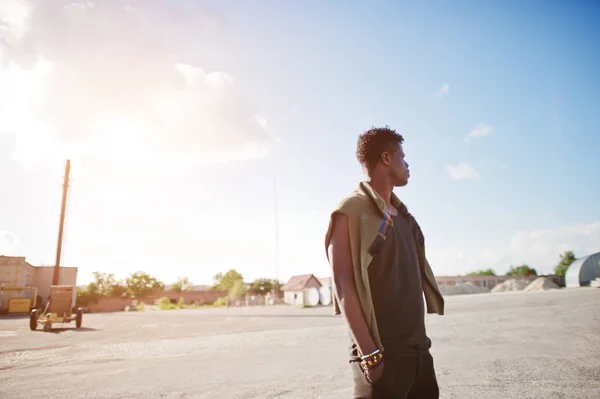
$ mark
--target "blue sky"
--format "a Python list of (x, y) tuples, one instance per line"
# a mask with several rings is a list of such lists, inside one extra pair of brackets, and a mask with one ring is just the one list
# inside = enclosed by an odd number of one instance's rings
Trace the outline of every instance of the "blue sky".
[[(92, 30), (86, 41), (73, 39), (60, 52), (41, 28), (24, 34), (41, 40), (37, 52), (61, 68), (80, 71), (86, 82), (102, 76), (118, 97), (116, 80), (148, 75), (145, 85), (131, 86), (140, 93), (164, 76), (150, 61), (170, 59), (230, 76), (232, 81), (218, 76), (220, 117), (205, 126), (199, 118), (177, 148), (153, 148), (146, 163), (105, 156), (114, 148), (133, 151), (149, 141), (150, 133), (142, 129), (125, 144), (115, 135), (100, 152), (96, 144), (75, 156), (62, 263), (79, 266), (80, 283), (88, 282), (93, 270), (107, 271), (122, 277), (143, 269), (167, 282), (185, 274), (197, 283), (210, 283), (213, 274), (235, 267), (249, 280), (260, 276), (286, 278), (301, 273), (330, 274), (322, 244), (329, 212), (363, 177), (354, 155), (357, 135), (373, 125), (390, 125), (405, 136), (405, 151), (412, 170), (410, 184), (397, 192), (422, 225), (434, 273), (446, 275), (491, 267), (501, 274), (512, 264), (528, 263), (542, 272), (550, 272), (564, 249), (573, 249), (578, 257), (600, 250), (600, 216), (597, 205), (600, 137), (597, 133), (600, 104), (598, 65), (600, 57), (599, 7), (591, 2), (534, 4), (463, 2), (418, 4), (335, 2), (304, 1), (299, 8), (288, 2), (187, 2), (167, 13), (154, 4), (136, 9), (152, 17), (151, 28), (132, 30), (126, 19), (115, 27), (116, 36), (107, 38)], [(33, 155), (34, 144), (44, 133), (24, 134), (22, 122), (0, 128), (0, 183), (9, 195), (0, 197), (0, 251), (26, 256), (34, 263), (53, 263), (60, 204), (62, 158)], [(239, 154), (232, 162), (178, 164), (184, 153), (196, 160), (207, 158), (207, 148)], [(111, 74), (68, 53), (72, 50), (115, 57)], [(161, 43), (130, 54), (102, 52), (100, 44), (114, 45), (119, 34), (124, 44)], [(68, 143), (93, 136), (75, 128), (70, 136), (56, 138), (56, 146), (69, 155)], [(277, 175), (279, 265), (275, 265), (274, 168)], [(124, 13), (116, 1), (106, 3), (105, 14), (92, 21), (100, 25), (105, 15)], [(260, 115), (267, 123), (249, 129), (245, 112)], [(78, 105), (86, 94), (76, 93), (66, 100)], [(60, 87), (68, 87), (64, 75), (53, 72)], [(247, 156), (250, 143), (263, 150)], [(75, 23), (55, 32), (82, 29)], [(87, 18), (88, 14), (69, 14), (63, 18)], [(269, 140), (280, 137), (275, 153)], [(128, 137), (130, 124), (118, 127)], [(161, 86), (151, 93), (170, 94)], [(43, 19), (47, 10), (33, 10)], [(235, 87), (235, 101), (228, 100)]]

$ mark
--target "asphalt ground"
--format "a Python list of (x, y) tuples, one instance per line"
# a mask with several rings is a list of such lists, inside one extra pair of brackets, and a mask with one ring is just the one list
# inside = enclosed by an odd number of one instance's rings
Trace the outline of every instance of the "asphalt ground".
[[(83, 328), (76, 330), (73, 323), (49, 333), (29, 330), (27, 317), (0, 318), (0, 398), (348, 398), (352, 396), (351, 376), (346, 357), (348, 338), (342, 317), (332, 316), (332, 307), (301, 308), (278, 306), (266, 308), (206, 309), (84, 314)], [(427, 315), (427, 323), (442, 398), (478, 399), (533, 398), (600, 398), (600, 289), (581, 289), (471, 295), (446, 297), (446, 316)]]

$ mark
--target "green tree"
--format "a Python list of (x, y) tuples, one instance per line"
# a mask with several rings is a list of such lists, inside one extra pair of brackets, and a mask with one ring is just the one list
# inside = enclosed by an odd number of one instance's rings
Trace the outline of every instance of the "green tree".
[(220, 272), (213, 276), (213, 284), (210, 288), (210, 289), (215, 290), (221, 289), (219, 287), (223, 278), (223, 273)]
[(115, 283), (117, 284), (112, 285), (109, 291), (108, 295), (111, 297), (126, 297), (128, 293), (127, 292), (127, 287), (124, 285), (120, 283)]
[(280, 291), (282, 285), (277, 279), (260, 278), (253, 281), (251, 285), (251, 290), (260, 293), (265, 293), (273, 291), (278, 292)]
[(239, 280), (234, 281), (232, 286), (229, 290), (229, 297), (232, 298), (242, 298), (246, 296), (247, 294), (247, 288), (245, 283), (241, 279), (237, 279)]
[(506, 274), (510, 276), (528, 276), (537, 275), (537, 273), (535, 269), (528, 266), (528, 265), (524, 264), (516, 267), (512, 266)]
[(213, 277), (214, 281), (214, 285), (210, 288), (214, 289), (225, 290), (229, 291), (233, 286), (235, 282), (239, 280), (243, 281), (243, 277), (240, 273), (233, 269), (224, 274), (220, 273), (217, 274)]
[(91, 295), (106, 296), (110, 295), (112, 287), (117, 284), (117, 282), (113, 274), (104, 273), (100, 272), (93, 272), (94, 280), (86, 286), (86, 292)]
[(560, 261), (556, 267), (555, 266), (554, 273), (555, 275), (564, 277), (569, 267), (576, 259), (575, 255), (574, 255), (573, 251), (568, 250), (561, 254), (560, 257)]
[(177, 281), (169, 286), (168, 289), (169, 291), (180, 292), (190, 290), (194, 287), (191, 281), (188, 277), (178, 277)]
[(127, 294), (134, 298), (143, 298), (152, 296), (155, 292), (160, 291), (164, 289), (164, 284), (148, 274), (143, 272), (137, 272), (130, 275), (126, 280)]
[(100, 296), (99, 292), (100, 290), (98, 286), (95, 282), (90, 282), (81, 293), (84, 294), (94, 296)]
[(98, 272), (93, 272), (94, 279), (95, 280), (88, 284), (85, 290), (86, 294), (94, 296), (98, 296), (121, 297), (126, 296), (126, 287), (122, 284), (116, 280), (113, 274)]
[(494, 270), (490, 268), (482, 270), (480, 270), (468, 273), (467, 276), (496, 276), (496, 274)]

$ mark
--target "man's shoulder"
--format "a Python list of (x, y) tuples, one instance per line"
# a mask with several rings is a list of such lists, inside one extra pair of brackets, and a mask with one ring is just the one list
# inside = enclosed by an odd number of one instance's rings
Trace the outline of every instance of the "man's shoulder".
[(346, 214), (351, 214), (363, 212), (365, 208), (369, 205), (369, 198), (363, 193), (357, 190), (356, 190), (341, 200), (338, 204), (336, 210)]

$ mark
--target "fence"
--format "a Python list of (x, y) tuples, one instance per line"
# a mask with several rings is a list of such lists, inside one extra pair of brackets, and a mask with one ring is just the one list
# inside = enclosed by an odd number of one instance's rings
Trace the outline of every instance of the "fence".
[[(181, 291), (183, 292), (167, 291), (158, 292), (149, 298), (138, 298), (137, 303), (144, 302), (147, 304), (153, 304), (161, 298), (166, 297), (173, 303), (178, 303), (182, 297), (185, 305), (211, 305), (220, 298), (226, 297), (228, 292), (224, 290), (208, 290), (206, 291)], [(84, 306), (87, 311), (95, 313), (100, 312), (113, 312), (122, 311), (128, 306), (132, 306), (132, 298), (123, 298), (101, 297), (97, 301)], [(267, 301), (263, 295), (256, 295), (250, 294), (245, 298), (237, 299), (233, 299), (227, 302), (229, 306), (260, 306), (265, 305)], [(279, 304), (283, 302), (277, 297), (272, 297), (272, 303)]]

